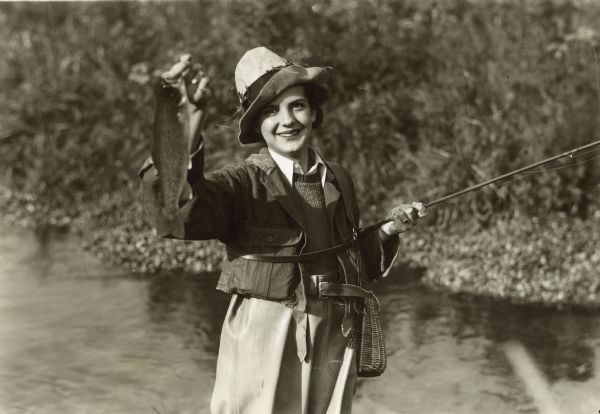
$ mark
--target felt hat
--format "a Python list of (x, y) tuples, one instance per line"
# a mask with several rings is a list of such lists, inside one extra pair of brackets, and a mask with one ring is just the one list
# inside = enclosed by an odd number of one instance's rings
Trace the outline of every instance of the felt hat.
[(235, 81), (237, 93), (240, 100), (240, 110), (242, 114), (239, 120), (239, 133), (238, 137), (241, 144), (250, 144), (262, 141), (260, 134), (254, 130), (253, 122), (255, 117), (264, 106), (286, 89), (292, 86), (306, 84), (311, 84), (322, 90), (322, 96), (327, 97), (327, 90), (325, 86), (325, 81), (327, 77), (327, 69), (322, 67), (306, 67), (278, 55), (265, 47), (257, 47), (246, 52), (239, 61), (235, 70)]

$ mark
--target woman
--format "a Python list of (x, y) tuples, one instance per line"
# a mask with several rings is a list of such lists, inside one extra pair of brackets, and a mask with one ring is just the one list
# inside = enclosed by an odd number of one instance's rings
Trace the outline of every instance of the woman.
[[(324, 120), (321, 104), (327, 99), (326, 68), (302, 66), (281, 57), (264, 47), (258, 47), (247, 52), (236, 65), (235, 78), (242, 114), (238, 124), (240, 144), (262, 142), (266, 145), (242, 164), (204, 174), (202, 140), (198, 130), (202, 117), (202, 89), (189, 97), (184, 80), (190, 72), (189, 58), (182, 60), (169, 71), (158, 94), (173, 87), (183, 91), (183, 106), (189, 139), (200, 149), (192, 155), (187, 178), (192, 195), (182, 202), (177, 220), (181, 221), (184, 240), (218, 239), (226, 245), (227, 256), (217, 288), (233, 295), (222, 330), (215, 385), (211, 403), (212, 413), (350, 413), (357, 372), (356, 357), (351, 346), (361, 302), (372, 297), (367, 284), (387, 274), (397, 255), (398, 233), (410, 229), (424, 212), (422, 204), (401, 205), (388, 214), (393, 220), (376, 231), (358, 235), (359, 219), (358, 204), (352, 181), (346, 170), (334, 163), (325, 161), (311, 145), (314, 131)], [(157, 190), (158, 174), (143, 174), (153, 166), (149, 164), (142, 170), (147, 206), (154, 224), (161, 221)], [(206, 78), (193, 78), (189, 84), (206, 85)], [(161, 236), (174, 237), (164, 232)]]

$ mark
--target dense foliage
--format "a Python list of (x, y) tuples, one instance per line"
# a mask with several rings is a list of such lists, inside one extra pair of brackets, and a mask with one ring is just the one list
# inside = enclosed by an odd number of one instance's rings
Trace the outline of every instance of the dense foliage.
[(569, 219), (563, 214), (554, 214), (548, 217), (536, 218), (517, 216), (509, 220), (501, 219), (488, 228), (468, 227), (453, 232), (444, 237), (431, 230), (409, 235), (404, 242), (424, 247), (421, 251), (409, 248), (409, 256), (417, 265), (429, 267), (424, 282), (428, 285), (457, 292), (466, 292), (521, 302), (533, 302), (549, 304), (574, 304), (598, 307), (600, 303), (600, 279), (597, 272), (600, 267), (600, 213), (587, 220)]
[[(120, 212), (111, 235), (96, 221), (92, 245), (124, 262), (139, 250), (141, 257), (163, 257), (135, 268), (150, 271), (183, 264), (172, 256), (166, 261), (173, 242), (155, 243), (136, 206), (136, 169), (148, 154), (153, 104), (150, 82), (181, 53), (188, 50), (209, 69), (214, 95), (207, 138), (209, 169), (242, 158), (253, 149), (240, 148), (235, 137), (236, 98), (233, 86), (233, 68), (244, 51), (261, 44), (304, 63), (332, 67), (332, 97), (325, 108), (325, 124), (317, 132), (317, 144), (329, 159), (338, 161), (349, 168), (356, 182), (366, 222), (376, 219), (395, 202), (430, 199), (599, 138), (600, 107), (599, 34), (600, 8), (588, 1), (438, 1), (352, 0), (302, 1), (252, 0), (191, 2), (0, 4), (0, 160), (0, 182), (27, 205), (38, 221), (63, 223), (75, 218), (97, 221), (110, 209)], [(539, 216), (591, 218), (600, 207), (600, 163), (587, 161), (593, 154), (561, 163), (554, 169), (484, 191), (430, 212), (429, 225), (437, 225), (437, 234), (465, 221), (490, 230), (487, 237), (520, 240), (521, 234), (503, 233), (495, 224), (498, 218)], [(478, 266), (469, 257), (485, 257), (477, 242), (470, 246), (468, 239), (450, 240), (469, 247), (468, 259), (455, 261), (460, 268)], [(593, 225), (579, 228), (597, 242), (598, 223), (590, 219)], [(128, 246), (124, 252), (115, 251), (122, 242)], [(218, 256), (216, 247), (209, 243), (206, 248)]]

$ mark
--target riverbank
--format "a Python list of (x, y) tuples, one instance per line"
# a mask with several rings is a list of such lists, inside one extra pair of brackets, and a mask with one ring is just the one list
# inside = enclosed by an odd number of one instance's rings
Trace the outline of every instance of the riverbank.
[[(560, 307), (565, 306), (600, 307), (600, 211), (596, 213), (586, 221), (555, 213), (543, 218), (519, 216), (499, 219), (485, 227), (474, 221), (461, 223), (445, 228), (423, 225), (413, 231), (402, 235), (401, 256), (398, 277), (402, 277), (402, 268), (423, 268), (424, 276), (420, 282), (431, 288), (502, 299), (518, 303), (534, 303)], [(7, 189), (0, 192), (0, 209), (5, 224), (23, 227), (35, 227), (43, 217), (46, 225), (68, 228), (82, 238), (85, 248), (106, 261), (138, 273), (152, 273), (182, 270), (195, 273), (218, 271), (223, 260), (224, 250), (217, 241), (190, 242), (158, 239), (144, 220), (140, 205), (133, 200), (121, 197), (101, 199), (96, 205), (81, 209), (81, 213), (75, 218), (68, 217), (64, 211), (44, 211), (31, 195), (17, 197)]]
[(591, 219), (583, 220), (561, 214), (553, 214), (543, 218), (518, 216), (510, 218), (501, 218), (486, 228), (478, 227), (474, 224), (465, 223), (448, 231), (429, 229), (425, 233), (423, 241), (429, 247), (414, 255), (416, 260), (428, 268), (424, 283), (435, 288), (505, 299), (518, 303), (536, 303), (561, 307), (567, 306), (599, 307), (600, 301), (600, 216), (597, 211)]

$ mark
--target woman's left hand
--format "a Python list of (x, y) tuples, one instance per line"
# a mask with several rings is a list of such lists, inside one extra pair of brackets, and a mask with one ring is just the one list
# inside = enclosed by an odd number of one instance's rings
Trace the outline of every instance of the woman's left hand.
[(388, 236), (396, 235), (411, 229), (416, 226), (419, 218), (424, 217), (426, 213), (424, 205), (419, 202), (414, 202), (411, 204), (402, 204), (393, 208), (388, 214), (386, 218), (393, 220), (385, 224), (381, 227), (381, 231)]

